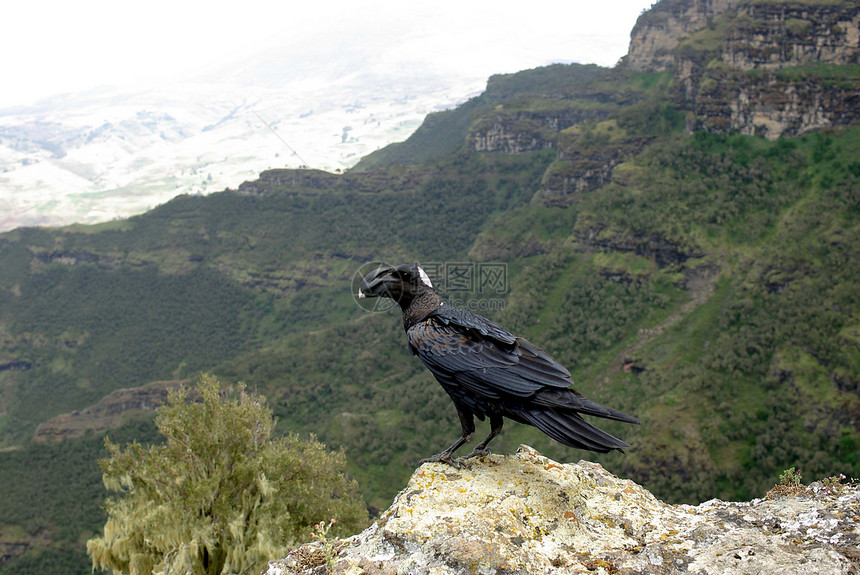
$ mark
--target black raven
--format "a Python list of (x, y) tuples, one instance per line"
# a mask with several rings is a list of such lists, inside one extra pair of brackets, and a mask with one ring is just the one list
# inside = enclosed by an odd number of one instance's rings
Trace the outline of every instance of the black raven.
[(444, 451), (420, 462), (440, 461), (459, 466), (452, 458), (453, 453), (471, 438), (475, 430), (474, 415), (482, 421), (489, 416), (491, 431), (465, 458), (488, 454), (487, 444), (502, 431), (504, 417), (536, 427), (555, 440), (567, 446), (602, 452), (629, 447), (627, 443), (597, 428), (584, 420), (579, 413), (638, 424), (636, 418), (588, 400), (569, 386), (573, 383), (569, 372), (540, 348), (485, 318), (467, 310), (444, 304), (424, 270), (416, 264), (405, 264), (395, 267), (383, 266), (366, 275), (359, 283), (359, 297), (389, 297), (400, 305), (410, 350), (422, 360), (454, 402), (462, 427), (462, 436)]

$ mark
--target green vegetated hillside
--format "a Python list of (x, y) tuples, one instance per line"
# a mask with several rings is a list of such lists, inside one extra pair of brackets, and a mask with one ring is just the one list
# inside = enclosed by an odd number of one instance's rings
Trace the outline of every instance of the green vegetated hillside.
[[(371, 155), (355, 170), (340, 176), (308, 171), (272, 171), (239, 189), (205, 197), (180, 197), (142, 216), (98, 226), (18, 230), (0, 235), (0, 446), (0, 484), (7, 496), (0, 499), (0, 573), (23, 573), (44, 565), (61, 574), (90, 572), (81, 544), (103, 524), (98, 458), (103, 430), (49, 444), (31, 440), (40, 422), (92, 405), (111, 391), (159, 380), (193, 380), (202, 370), (245, 383), (269, 397), (282, 429), (314, 434), (332, 448), (342, 448), (371, 508), (384, 510), (422, 458), (447, 446), (460, 432), (453, 408), (439, 386), (407, 350), (398, 312), (366, 312), (350, 294), (353, 273), (367, 261), (463, 264), (502, 263), (506, 271), (504, 293), (460, 291), (452, 280), (440, 287), (543, 347), (569, 367), (581, 393), (641, 418), (640, 427), (608, 422), (602, 426), (634, 445), (626, 454), (598, 455), (562, 447), (530, 428), (509, 423), (492, 448), (508, 453), (525, 441), (556, 460), (592, 459), (644, 485), (666, 501), (761, 497), (782, 469), (795, 465), (809, 479), (835, 474), (860, 475), (860, 315), (860, 127), (844, 126), (773, 141), (730, 133), (684, 131), (688, 112), (678, 102), (671, 73), (634, 72), (571, 64), (492, 78), (486, 93), (458, 109), (433, 115), (409, 141)], [(147, 416), (137, 414), (109, 434), (115, 440), (155, 438)], [(568, 126), (549, 131), (539, 119), (549, 117)]]

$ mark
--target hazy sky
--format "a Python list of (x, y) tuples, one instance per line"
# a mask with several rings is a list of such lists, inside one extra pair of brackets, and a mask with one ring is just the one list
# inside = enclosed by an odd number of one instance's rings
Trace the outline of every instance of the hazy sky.
[(283, 53), (286, 60), (296, 51), (307, 52), (339, 45), (373, 50), (400, 62), (411, 60), (440, 72), (482, 76), (524, 69), (558, 61), (592, 63), (611, 67), (626, 52), (630, 31), (640, 13), (651, 5), (653, 0), (534, 0), (506, 3), (469, 0), (396, 1), (288, 0), (245, 0), (241, 2), (161, 0), (131, 3), (109, 0), (14, 0), (4, 5), (0, 50), (3, 55), (0, 105), (28, 104), (41, 97), (100, 86), (142, 87), (194, 77), (262, 51)]

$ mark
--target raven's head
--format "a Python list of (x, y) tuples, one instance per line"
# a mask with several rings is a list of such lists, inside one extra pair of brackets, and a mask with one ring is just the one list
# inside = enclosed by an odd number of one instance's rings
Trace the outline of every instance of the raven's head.
[(358, 297), (388, 297), (401, 304), (408, 304), (418, 295), (427, 291), (433, 291), (433, 286), (427, 273), (417, 264), (402, 264), (396, 267), (383, 266), (367, 274), (360, 282)]

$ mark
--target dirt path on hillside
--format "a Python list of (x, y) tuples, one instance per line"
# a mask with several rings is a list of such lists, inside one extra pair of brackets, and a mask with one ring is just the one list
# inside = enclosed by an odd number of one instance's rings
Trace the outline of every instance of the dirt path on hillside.
[(637, 340), (618, 353), (598, 380), (606, 381), (610, 373), (620, 370), (625, 371), (637, 371), (645, 368), (639, 364), (638, 353), (651, 341), (709, 299), (713, 292), (720, 274), (719, 268), (708, 266), (704, 266), (698, 270), (689, 274), (685, 282), (685, 287), (691, 295), (691, 299), (682, 305), (665, 319), (654, 327), (639, 329)]

